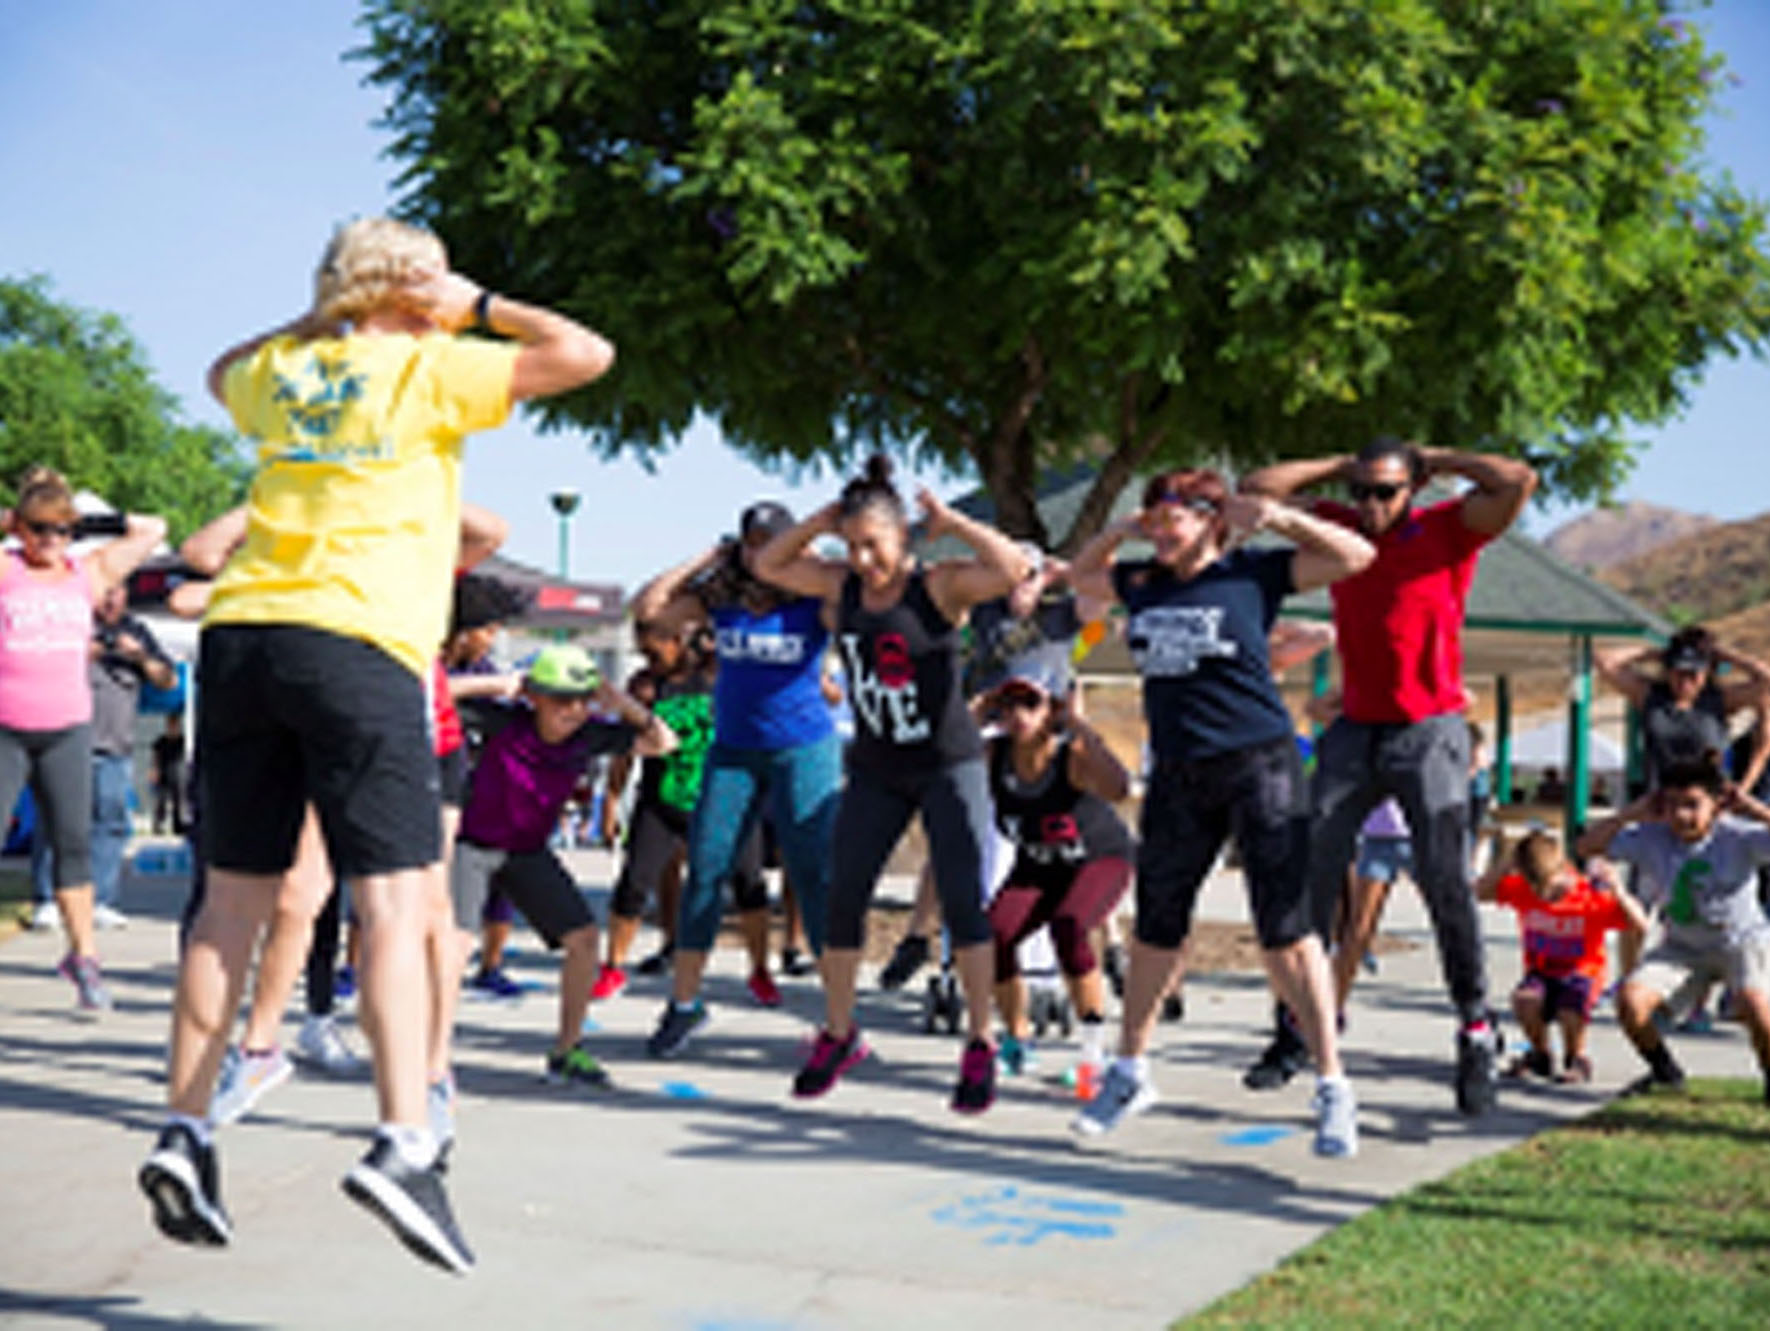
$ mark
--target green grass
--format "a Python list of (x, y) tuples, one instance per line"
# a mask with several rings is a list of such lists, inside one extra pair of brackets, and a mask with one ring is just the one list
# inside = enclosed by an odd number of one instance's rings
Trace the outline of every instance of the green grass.
[(1692, 1081), (1688, 1096), (1655, 1095), (1629, 1099), (1398, 1197), (1324, 1237), (1254, 1283), (1176, 1325), (1189, 1331), (1223, 1327), (1358, 1328), (1400, 1327), (1459, 1328), (1761, 1328), (1770, 1326), (1770, 1116), (1759, 1081)]

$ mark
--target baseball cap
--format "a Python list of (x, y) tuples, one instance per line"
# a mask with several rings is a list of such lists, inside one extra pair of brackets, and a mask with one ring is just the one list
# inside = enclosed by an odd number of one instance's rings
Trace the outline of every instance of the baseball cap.
[(1070, 672), (1060, 656), (1047, 648), (1024, 653), (1012, 659), (1008, 664), (997, 687), (998, 690), (1014, 687), (1032, 688), (1050, 697), (1065, 697), (1070, 692), (1071, 684)]
[(751, 505), (744, 510), (740, 518), (739, 529), (740, 538), (747, 542), (757, 535), (764, 535), (771, 539), (794, 526), (794, 519), (790, 510), (778, 502), (765, 500)]
[(600, 672), (591, 656), (581, 648), (567, 644), (555, 644), (542, 649), (531, 663), (525, 676), (525, 686), (536, 692), (561, 697), (583, 696), (594, 692), (601, 684)]
[(1690, 643), (1682, 643), (1671, 649), (1664, 658), (1664, 665), (1669, 670), (1706, 671), (1712, 666), (1711, 658), (1700, 647)]

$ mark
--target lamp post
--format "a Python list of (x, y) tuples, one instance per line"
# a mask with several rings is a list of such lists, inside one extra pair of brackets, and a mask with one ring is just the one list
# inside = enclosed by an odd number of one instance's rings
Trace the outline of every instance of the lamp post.
[(570, 581), (569, 550), (569, 528), (570, 520), (580, 504), (581, 496), (575, 489), (560, 489), (551, 493), (549, 497), (551, 506), (559, 518), (559, 541), (558, 574), (562, 580)]

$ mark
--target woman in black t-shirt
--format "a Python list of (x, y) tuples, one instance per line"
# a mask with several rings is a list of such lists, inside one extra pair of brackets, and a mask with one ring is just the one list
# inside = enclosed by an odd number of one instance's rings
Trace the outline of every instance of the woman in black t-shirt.
[(1129, 775), (1092, 727), (1068, 709), (1069, 673), (1048, 654), (1033, 652), (1007, 663), (1003, 682), (988, 696), (985, 707), (998, 717), (1003, 733), (988, 743), (990, 786), (997, 826), (1015, 848), (1014, 862), (988, 908), (995, 942), (997, 1001), (1006, 1028), (1000, 1062), (1009, 1073), (1023, 1070), (1029, 1024), (1016, 951), (1021, 942), (1047, 925), (1083, 1029), (1084, 1062), (1098, 1062), (1103, 1048), (1104, 984), (1088, 936), (1117, 905), (1132, 877), (1134, 840), (1110, 805), (1129, 794)]
[[(983, 744), (960, 685), (959, 629), (972, 606), (1008, 592), (1027, 572), (1026, 555), (1004, 535), (948, 508), (925, 490), (919, 496), (929, 538), (952, 535), (977, 551), (977, 558), (945, 561), (923, 569), (909, 552), (907, 512), (890, 481), (889, 462), (876, 456), (835, 502), (774, 539), (754, 556), (757, 576), (790, 592), (823, 598), (844, 661), (857, 730), (848, 754), (848, 777), (832, 842), (838, 848), (828, 889), (827, 946), (823, 961), (827, 1021), (793, 1087), (800, 1098), (821, 1095), (868, 1051), (852, 1018), (867, 908), (885, 863), (912, 816), (920, 814), (929, 842), (942, 909), (967, 1001), (970, 1032), (951, 1106), (959, 1112), (980, 1113), (994, 1101), (994, 1051), (988, 1038), (992, 985), (991, 930), (982, 905), (990, 810)], [(831, 533), (848, 545), (844, 562), (819, 558), (808, 551), (813, 541)]]
[[(1374, 559), (1374, 547), (1356, 532), (1261, 497), (1229, 494), (1216, 473), (1190, 469), (1154, 478), (1146, 487), (1141, 513), (1098, 534), (1072, 565), (1072, 582), (1081, 595), (1115, 594), (1127, 607), (1127, 642), (1140, 668), (1153, 765), (1142, 811), (1135, 934), (1118, 1057), (1074, 1127), (1082, 1135), (1102, 1134), (1155, 1100), (1144, 1054), (1160, 1000), (1176, 977), (1197, 894), (1229, 834), (1236, 835), (1255, 923), (1273, 985), (1299, 1016), (1321, 1077), (1316, 1098), (1318, 1154), (1347, 1156), (1357, 1151), (1356, 1106), (1337, 1056), (1331, 977), (1308, 910), (1301, 768), (1290, 716), (1271, 677), (1267, 640), (1283, 598), (1357, 573)], [(1156, 547), (1152, 560), (1112, 564), (1119, 543), (1138, 535)], [(1246, 549), (1238, 542), (1262, 528), (1295, 542), (1295, 548)]]

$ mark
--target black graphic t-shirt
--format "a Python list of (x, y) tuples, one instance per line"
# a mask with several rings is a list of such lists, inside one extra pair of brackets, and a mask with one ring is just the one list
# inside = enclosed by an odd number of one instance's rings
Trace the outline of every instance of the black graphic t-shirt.
[(1234, 550), (1185, 582), (1154, 560), (1119, 563), (1113, 570), (1114, 589), (1128, 610), (1127, 643), (1143, 677), (1144, 706), (1151, 747), (1157, 760), (1195, 760), (1261, 744), (1292, 734), (1293, 723), (1271, 676), (1267, 637), (1283, 600), (1294, 589), (1291, 573), (1293, 549)]
[(981, 756), (982, 740), (960, 687), (959, 628), (944, 617), (928, 592), (922, 571), (911, 573), (899, 602), (882, 611), (871, 611), (863, 606), (859, 578), (851, 572), (844, 579), (837, 624), (837, 637), (846, 670), (856, 729), (849, 760), (853, 767), (884, 772), (938, 767)]
[(1105, 801), (1072, 785), (1068, 777), (1071, 740), (1064, 739), (1047, 769), (1034, 782), (1022, 782), (1014, 769), (1010, 742), (1004, 737), (993, 740), (989, 747), (990, 784), (997, 826), (1017, 850), (1007, 882), (1037, 886), (1067, 884), (1082, 865), (1105, 857), (1132, 858), (1134, 842), (1127, 828)]

